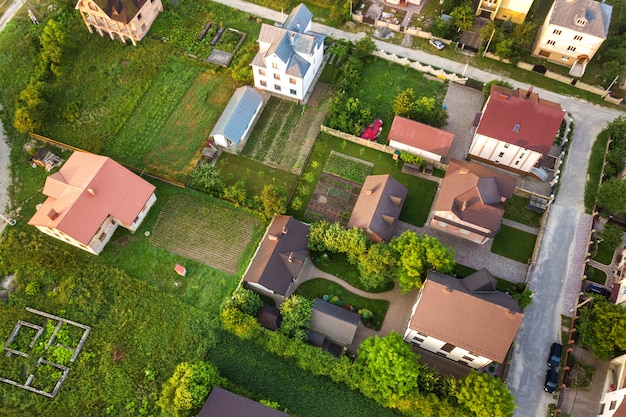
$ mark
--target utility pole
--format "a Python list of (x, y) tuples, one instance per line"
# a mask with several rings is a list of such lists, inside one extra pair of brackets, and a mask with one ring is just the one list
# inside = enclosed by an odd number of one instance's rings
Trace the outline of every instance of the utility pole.
[(619, 75), (617, 75), (613, 80), (609, 86), (601, 97), (603, 99), (609, 94), (611, 87), (615, 84), (619, 77)]
[(482, 57), (486, 57), (485, 56), (487, 52), (493, 37), (495, 33), (496, 29), (494, 28), (491, 35), (490, 36), (487, 44), (484, 50)]

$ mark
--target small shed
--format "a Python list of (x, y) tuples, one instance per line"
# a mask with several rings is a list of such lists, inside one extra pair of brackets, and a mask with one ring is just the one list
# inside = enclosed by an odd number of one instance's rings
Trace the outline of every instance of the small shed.
[(224, 148), (234, 148), (244, 143), (262, 107), (262, 95), (252, 87), (244, 86), (236, 90), (210, 134), (210, 136), (215, 140), (215, 144)]
[(441, 162), (447, 156), (454, 137), (452, 133), (399, 116), (395, 116), (388, 136), (389, 146), (400, 151), (405, 151), (432, 161)]
[(342, 348), (352, 344), (361, 317), (356, 313), (352, 311), (320, 299), (316, 299), (313, 306), (308, 335), (311, 342), (316, 345), (328, 350), (332, 351), (332, 345)]
[(177, 274), (181, 276), (186, 276), (187, 272), (186, 268), (183, 266), (179, 264), (176, 264), (174, 269)]

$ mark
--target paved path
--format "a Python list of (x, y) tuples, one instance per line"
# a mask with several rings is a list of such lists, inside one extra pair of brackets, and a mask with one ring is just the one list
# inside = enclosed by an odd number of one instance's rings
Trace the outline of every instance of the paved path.
[(503, 219), (502, 224), (536, 235), (538, 234), (540, 229), (535, 227), (530, 226), (517, 222), (507, 219)]

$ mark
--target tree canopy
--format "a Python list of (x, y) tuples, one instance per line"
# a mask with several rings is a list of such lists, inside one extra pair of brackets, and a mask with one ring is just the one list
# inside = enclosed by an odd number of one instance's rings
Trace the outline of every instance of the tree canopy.
[(602, 208), (617, 213), (621, 213), (626, 211), (626, 181), (618, 178), (610, 178), (601, 185), (598, 192), (597, 203)]
[(602, 360), (609, 360), (626, 350), (626, 334), (623, 330), (626, 326), (626, 309), (619, 305), (614, 304), (604, 300), (595, 300), (589, 319), (576, 326), (579, 331), (584, 344), (590, 347), (595, 357)]
[(308, 340), (307, 331), (306, 331), (310, 323), (312, 306), (313, 302), (299, 295), (292, 295), (283, 302), (280, 307), (280, 311), (282, 316), (282, 320), (279, 331), (287, 336), (305, 341)]
[(370, 290), (384, 288), (393, 282), (394, 274), (396, 267), (397, 260), (393, 251), (387, 243), (376, 243), (370, 247), (368, 251), (363, 253), (359, 258), (358, 264), (358, 268), (360, 275), (360, 280), (366, 290)]
[(457, 398), (459, 403), (475, 413), (476, 417), (512, 417), (516, 406), (512, 394), (501, 380), (484, 373), (471, 372), (467, 377), (460, 381), (457, 393)]

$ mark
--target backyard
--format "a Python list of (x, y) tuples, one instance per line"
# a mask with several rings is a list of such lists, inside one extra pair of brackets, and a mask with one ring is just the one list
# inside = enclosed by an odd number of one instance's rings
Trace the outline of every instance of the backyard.
[(494, 253), (522, 263), (527, 264), (532, 255), (534, 249), (537, 236), (533, 234), (508, 226), (502, 225), (500, 230), (494, 238), (491, 251)]

